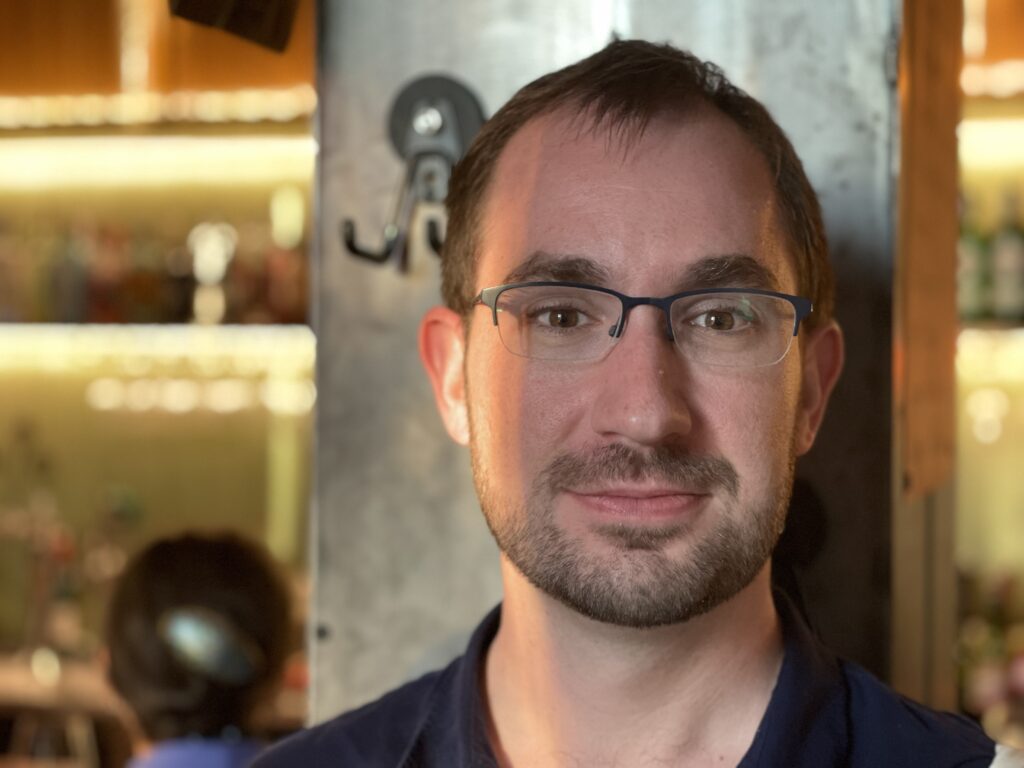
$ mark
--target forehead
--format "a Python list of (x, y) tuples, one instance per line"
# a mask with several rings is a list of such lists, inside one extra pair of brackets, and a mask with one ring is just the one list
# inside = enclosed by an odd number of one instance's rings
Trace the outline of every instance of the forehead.
[(665, 294), (671, 281), (679, 281), (698, 262), (733, 254), (756, 260), (771, 272), (779, 289), (793, 291), (796, 283), (791, 259), (786, 255), (786, 240), (779, 226), (774, 188), (765, 159), (732, 121), (709, 107), (681, 117), (653, 119), (641, 139), (625, 144), (603, 128), (596, 131), (564, 114), (557, 113), (532, 120), (513, 136), (499, 158), (483, 209), (476, 289), (502, 283), (538, 252), (593, 261), (622, 290), (640, 290), (639, 282), (659, 280), (658, 292)]

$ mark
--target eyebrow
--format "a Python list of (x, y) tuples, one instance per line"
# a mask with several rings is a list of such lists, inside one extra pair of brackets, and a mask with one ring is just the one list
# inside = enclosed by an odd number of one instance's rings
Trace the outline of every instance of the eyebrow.
[[(779, 291), (778, 279), (771, 270), (749, 255), (735, 253), (704, 257), (687, 268), (676, 285), (676, 292), (704, 288), (750, 288)], [(547, 251), (536, 251), (521, 264), (506, 275), (502, 283), (512, 283), (536, 281), (557, 281), (587, 283), (604, 287), (609, 285), (610, 277), (607, 269), (593, 260), (584, 256), (555, 254)]]
[(729, 287), (761, 289), (779, 291), (779, 283), (774, 273), (764, 265), (749, 255), (741, 254), (724, 254), (706, 257), (691, 265), (686, 271), (679, 287), (682, 290)]
[(588, 257), (568, 255), (559, 255), (544, 251), (536, 251), (520, 265), (506, 275), (503, 282), (510, 283), (536, 281), (556, 281), (588, 283), (600, 286), (606, 286), (609, 276), (606, 269)]

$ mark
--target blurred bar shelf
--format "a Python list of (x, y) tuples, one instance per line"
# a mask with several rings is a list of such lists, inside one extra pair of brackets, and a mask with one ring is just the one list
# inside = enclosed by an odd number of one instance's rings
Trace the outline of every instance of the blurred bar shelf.
[(316, 392), (312, 379), (315, 360), (315, 338), (307, 326), (87, 325), (58, 325), (0, 324), (0, 376), (61, 377), (83, 380), (85, 401), (92, 410), (149, 413), (185, 414), (195, 412), (228, 414), (257, 408), (282, 416), (304, 416), (313, 409)]

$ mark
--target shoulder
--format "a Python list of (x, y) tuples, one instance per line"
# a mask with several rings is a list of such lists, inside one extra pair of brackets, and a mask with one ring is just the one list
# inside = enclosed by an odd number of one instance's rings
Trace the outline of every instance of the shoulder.
[(453, 667), (429, 673), (386, 694), (377, 700), (286, 738), (269, 749), (253, 764), (253, 768), (291, 768), (295, 766), (377, 766), (398, 765), (414, 743), (426, 720), (438, 690), (444, 687)]
[(133, 758), (126, 764), (126, 768), (170, 768), (187, 765), (197, 768), (208, 766), (221, 766), (225, 768), (249, 766), (254, 758), (264, 749), (264, 743), (246, 739), (239, 741), (223, 739), (189, 737), (172, 739), (157, 742), (145, 756)]
[(904, 697), (894, 691), (861, 667), (848, 662), (841, 663), (848, 690), (848, 707), (853, 763), (858, 766), (926, 766), (958, 768), (1024, 767), (1020, 762), (996, 763), (996, 745), (976, 723), (960, 715), (934, 710)]

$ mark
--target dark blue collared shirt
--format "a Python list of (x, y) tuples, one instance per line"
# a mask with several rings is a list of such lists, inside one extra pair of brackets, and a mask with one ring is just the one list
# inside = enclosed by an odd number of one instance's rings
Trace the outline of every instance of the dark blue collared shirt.
[[(783, 663), (766, 712), (739, 768), (991, 768), (997, 748), (976, 724), (960, 716), (935, 711), (901, 697), (859, 666), (839, 660), (819, 643), (785, 597), (777, 596), (776, 602), (782, 621), (785, 648)], [(486, 617), (473, 635), (465, 654), (440, 671), (434, 672), (389, 693), (378, 700), (290, 738), (266, 752), (253, 768), (489, 768), (497, 765), (488, 742), (478, 681), (485, 655), (500, 623), (500, 605)], [(1019, 757), (1003, 755), (1006, 766), (1024, 766)]]

